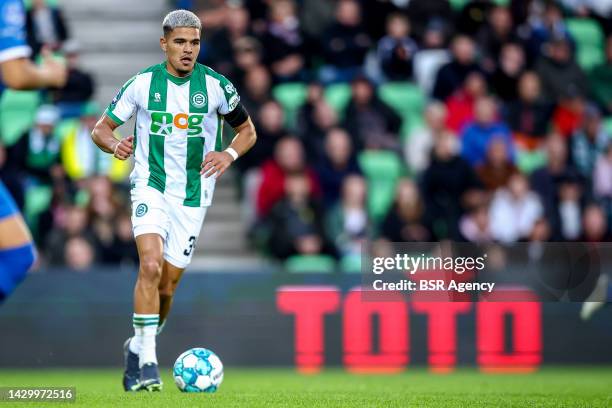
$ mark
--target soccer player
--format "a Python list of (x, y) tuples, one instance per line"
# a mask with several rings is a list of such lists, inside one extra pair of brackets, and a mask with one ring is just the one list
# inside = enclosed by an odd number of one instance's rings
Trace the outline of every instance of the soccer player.
[[(158, 372), (155, 337), (165, 322), (176, 287), (184, 270), (189, 264), (207, 209), (211, 204), (215, 182), (237, 158), (252, 147), (256, 139), (255, 129), (233, 85), (223, 76), (196, 61), (200, 48), (201, 24), (197, 16), (187, 10), (175, 10), (163, 19), (163, 34), (159, 43), (167, 58), (163, 63), (149, 67), (128, 80), (110, 104), (92, 132), (93, 141), (103, 150), (122, 160), (134, 154), (135, 166), (130, 176), (133, 230), (139, 255), (140, 265), (134, 293), (133, 324), (135, 335), (125, 343), (125, 369), (122, 385), (126, 391), (146, 390), (155, 392), (163, 387)], [(133, 115), (136, 114), (135, 134), (118, 140), (114, 136), (113, 131)], [(236, 135), (227, 149), (220, 152), (223, 119), (232, 127)]]
[[(42, 66), (36, 66), (28, 58), (31, 52), (25, 41), (25, 32), (24, 28), (25, 16), (21, 0), (0, 0), (0, 70), (2, 78), (0, 85), (0, 96), (6, 85), (10, 88), (21, 90), (49, 87), (62, 87), (66, 80), (66, 70), (64, 66), (52, 60), (51, 56), (45, 52)], [(0, 304), (8, 296), (23, 279), (35, 260), (36, 255), (31, 235), (11, 196), (0, 180)]]

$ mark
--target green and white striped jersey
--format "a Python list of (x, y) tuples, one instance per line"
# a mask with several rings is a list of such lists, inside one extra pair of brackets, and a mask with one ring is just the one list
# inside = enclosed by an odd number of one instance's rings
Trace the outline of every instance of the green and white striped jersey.
[(169, 199), (186, 206), (197, 207), (210, 206), (216, 181), (214, 177), (205, 178), (200, 175), (201, 164), (206, 153), (213, 150), (221, 150), (222, 118), (237, 106), (240, 99), (234, 86), (223, 76), (197, 62), (191, 75), (184, 78), (176, 77), (167, 72), (165, 62), (145, 69), (126, 82), (106, 110), (106, 115), (120, 125), (136, 114), (134, 149), (135, 166), (130, 176), (131, 185), (135, 188), (146, 185), (159, 190)]

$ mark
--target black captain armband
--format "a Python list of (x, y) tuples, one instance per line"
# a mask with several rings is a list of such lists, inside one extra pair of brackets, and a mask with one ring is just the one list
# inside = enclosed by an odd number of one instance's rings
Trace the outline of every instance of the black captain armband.
[(249, 115), (247, 111), (240, 102), (235, 108), (235, 109), (230, 112), (226, 115), (224, 117), (228, 124), (234, 128), (238, 127), (242, 124), (248, 119)]

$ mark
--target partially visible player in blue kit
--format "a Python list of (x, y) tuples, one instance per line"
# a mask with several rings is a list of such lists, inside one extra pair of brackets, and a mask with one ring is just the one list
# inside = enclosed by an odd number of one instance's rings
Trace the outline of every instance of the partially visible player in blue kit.
[[(19, 90), (28, 90), (42, 88), (63, 86), (66, 80), (66, 70), (63, 65), (53, 60), (51, 55), (45, 50), (42, 64), (38, 67), (28, 59), (31, 52), (25, 41), (25, 15), (22, 0), (0, 0), (0, 96), (6, 87)], [(8, 296), (23, 279), (36, 258), (35, 248), (33, 244), (31, 235), (13, 200), (0, 179), (0, 304)]]

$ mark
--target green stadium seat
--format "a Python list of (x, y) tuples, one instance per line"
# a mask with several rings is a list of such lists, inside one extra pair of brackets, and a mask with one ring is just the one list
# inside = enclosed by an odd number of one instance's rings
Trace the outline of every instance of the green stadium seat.
[(349, 84), (340, 83), (338, 84), (333, 84), (326, 87), (324, 94), (326, 100), (330, 105), (338, 114), (340, 118), (342, 118), (345, 110), (351, 98), (351, 88)]
[(541, 150), (530, 151), (522, 150), (518, 150), (516, 158), (516, 165), (522, 173), (528, 174), (546, 164), (547, 158), (545, 152)]
[(36, 228), (37, 224), (38, 216), (49, 207), (52, 196), (52, 188), (48, 186), (35, 186), (26, 190), (25, 195), (25, 203), (24, 214), (26, 221), (32, 230), (33, 234), (37, 234), (38, 232)]
[(602, 29), (596, 21), (588, 18), (570, 18), (565, 21), (568, 29), (572, 37), (576, 43), (576, 56), (578, 64), (584, 69), (588, 70), (604, 61), (604, 37)]
[(328, 255), (293, 255), (286, 260), (284, 264), (286, 270), (291, 273), (316, 273), (314, 274), (323, 273), (333, 273), (336, 266), (336, 262), (334, 258)]
[(286, 83), (284, 84), (280, 84), (274, 87), (272, 91), (272, 94), (274, 98), (283, 108), (285, 115), (285, 121), (287, 126), (291, 129), (295, 127), (297, 119), (297, 114), (300, 107), (305, 103), (307, 94), (307, 86), (303, 83)]
[(16, 142), (23, 132), (30, 128), (34, 122), (35, 115), (40, 102), (40, 95), (38, 91), (22, 91), (6, 90), (3, 94), (0, 103), (0, 116), (2, 119), (2, 124), (0, 125), (1, 139), (5, 144), (10, 145)]
[(361, 255), (355, 254), (346, 255), (341, 258), (340, 263), (340, 268), (342, 272), (347, 273), (361, 273)]
[(603, 122), (603, 126), (605, 130), (608, 134), (612, 134), (612, 116), (607, 116), (609, 117), (604, 118)]
[(599, 48), (586, 48), (579, 51), (577, 57), (577, 61), (581, 68), (587, 71), (595, 67), (604, 63), (605, 59), (604, 52)]
[(404, 172), (404, 165), (396, 153), (388, 151), (365, 151), (359, 155), (358, 159), (368, 183), (368, 210), (372, 218), (377, 222), (381, 221), (386, 214), (394, 198), (396, 186), (397, 182)]
[(449, 0), (451, 7), (454, 11), (460, 11), (464, 8), (466, 4), (468, 4), (470, 0)]
[(382, 101), (389, 105), (392, 108), (401, 116), (403, 121), (402, 132), (402, 137), (408, 134), (413, 130), (422, 125), (423, 121), (423, 113), (426, 99), (421, 89), (413, 83), (407, 82), (390, 82), (380, 86), (378, 90), (378, 94)]
[[(52, 7), (56, 7), (59, 6), (59, 0), (46, 0), (45, 3), (50, 6)], [(32, 0), (24, 0), (24, 5), (26, 9), (30, 9), (32, 6)]]

